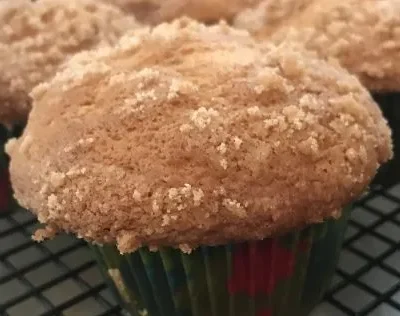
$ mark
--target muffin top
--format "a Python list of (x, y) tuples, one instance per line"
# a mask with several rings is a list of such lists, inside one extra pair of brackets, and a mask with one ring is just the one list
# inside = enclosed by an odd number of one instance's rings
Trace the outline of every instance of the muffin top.
[(254, 6), (262, 0), (259, 0), (180, 0), (102, 0), (118, 6), (126, 12), (132, 13), (141, 21), (145, 23), (158, 24), (162, 22), (169, 21), (184, 16), (190, 17), (206, 23), (215, 22), (222, 19), (226, 20), (230, 20), (238, 13), (247, 8)]
[[(317, 52), (321, 57), (338, 59), (344, 68), (357, 75), (363, 84), (370, 90), (376, 92), (387, 92), (400, 91), (400, 0), (362, 0), (334, 1), (319, 0), (315, 1), (308, 1), (307, 5), (280, 24), (276, 31), (271, 27), (268, 18), (261, 21), (262, 26), (253, 31), (261, 38), (269, 38), (273, 32), (272, 40), (277, 43), (287, 40), (302, 43), (307, 49)], [(237, 25), (250, 29), (249, 24)]]
[(257, 42), (245, 31), (233, 29), (223, 23), (208, 27), (186, 18), (149, 29), (142, 29), (122, 38), (114, 48), (101, 48), (75, 55), (52, 80), (36, 87), (32, 93), (34, 105), (29, 121), (22, 137), (7, 144), (7, 151), (11, 157), (11, 174), (16, 197), (23, 206), (33, 211), (47, 228), (37, 232), (36, 239), (40, 240), (62, 230), (99, 243), (116, 242), (121, 252), (130, 252), (142, 246), (172, 246), (187, 251), (200, 245), (214, 245), (233, 241), (265, 238), (322, 221), (327, 218), (340, 216), (342, 207), (362, 193), (380, 165), (391, 157), (390, 131), (378, 107), (356, 78), (337, 66), (327, 63), (287, 45), (273, 46)]
[(25, 118), (30, 108), (28, 94), (34, 86), (54, 75), (58, 66), (68, 57), (82, 50), (91, 48), (102, 43), (114, 43), (128, 29), (138, 25), (135, 19), (124, 14), (118, 8), (100, 3), (94, 0), (42, 0), (35, 2), (28, 0), (18, 0), (14, 1), (0, 1), (0, 100), (5, 101), (0, 103), (0, 122), (11, 121)]

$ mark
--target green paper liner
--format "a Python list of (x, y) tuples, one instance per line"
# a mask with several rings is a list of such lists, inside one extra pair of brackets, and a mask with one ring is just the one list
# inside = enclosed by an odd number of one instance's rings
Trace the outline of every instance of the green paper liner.
[(394, 148), (394, 159), (393, 159), (381, 167), (378, 173), (373, 182), (373, 184), (377, 184), (381, 185), (385, 187), (390, 187), (396, 184), (400, 181), (400, 159), (397, 157), (400, 157), (400, 93), (386, 93), (382, 94), (375, 94), (374, 97), (375, 100), (379, 105), (384, 115), (387, 120), (392, 131), (392, 136)]
[(121, 255), (115, 246), (108, 245), (102, 246), (91, 245), (103, 273), (122, 304), (131, 315), (164, 316), (294, 316), (307, 315), (319, 301), (329, 285), (335, 269), (348, 219), (349, 208), (339, 220), (333, 220), (276, 238), (232, 244), (221, 246), (200, 247), (189, 254), (184, 254), (179, 249), (163, 248), (156, 252), (143, 248), (131, 254)]

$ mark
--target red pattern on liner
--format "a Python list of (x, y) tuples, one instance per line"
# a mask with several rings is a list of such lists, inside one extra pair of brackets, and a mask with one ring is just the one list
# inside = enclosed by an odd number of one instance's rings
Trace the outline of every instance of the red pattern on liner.
[(268, 309), (260, 311), (255, 315), (258, 316), (272, 316), (272, 312)]
[[(265, 294), (270, 295), (274, 290), (279, 281), (290, 278), (294, 274), (296, 252), (282, 247), (278, 243), (276, 239), (268, 239), (261, 241), (248, 244), (239, 244), (234, 246), (232, 254), (232, 274), (228, 282), (228, 290), (230, 294), (244, 293), (254, 297), (258, 294)], [(298, 248), (302, 252), (306, 251), (310, 246), (309, 240), (304, 240), (299, 243)]]

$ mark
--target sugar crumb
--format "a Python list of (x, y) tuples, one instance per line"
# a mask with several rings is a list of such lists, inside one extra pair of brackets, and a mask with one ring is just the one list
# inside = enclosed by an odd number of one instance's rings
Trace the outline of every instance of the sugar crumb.
[(223, 155), (227, 152), (227, 147), (225, 143), (223, 141), (217, 148), (218, 152)]
[(162, 221), (161, 226), (164, 227), (169, 225), (170, 223), (171, 218), (168, 214), (164, 214), (162, 218)]
[(271, 115), (271, 117), (269, 118), (264, 120), (264, 127), (268, 129), (277, 127), (281, 132), (285, 131), (288, 127), (288, 125), (286, 121), (284, 116), (282, 115), (274, 114), (276, 115)]
[(180, 132), (184, 133), (189, 131), (192, 130), (192, 126), (188, 124), (182, 124), (179, 129), (180, 131)]
[(300, 151), (301, 152), (306, 155), (309, 156), (315, 156), (318, 154), (319, 150), (319, 145), (317, 139), (313, 137), (310, 137), (305, 140), (299, 143), (298, 147)]
[(218, 111), (217, 111), (212, 108), (207, 109), (204, 107), (200, 107), (200, 108), (196, 110), (191, 114), (190, 118), (197, 128), (201, 129), (205, 129), (211, 122), (213, 118), (218, 117), (219, 115)]
[(152, 209), (154, 213), (158, 213), (160, 210), (160, 206), (157, 200), (155, 198), (152, 202)]
[(110, 77), (108, 81), (108, 85), (110, 86), (114, 86), (119, 85), (127, 81), (128, 75), (125, 73), (118, 73), (111, 76)]
[(61, 209), (61, 205), (58, 200), (58, 197), (54, 194), (52, 194), (48, 196), (47, 201), (47, 205), (50, 210), (59, 210)]
[(32, 239), (37, 242), (41, 242), (54, 238), (57, 234), (57, 230), (52, 226), (48, 225), (47, 224), (45, 228), (43, 228), (37, 229), (33, 235), (32, 234)]
[(171, 84), (169, 88), (168, 94), (167, 96), (168, 100), (178, 97), (179, 93), (187, 93), (195, 91), (198, 91), (198, 87), (192, 83), (190, 82), (179, 79), (173, 78)]
[(142, 201), (142, 197), (141, 193), (137, 190), (135, 189), (133, 193), (133, 198), (136, 202), (140, 202)]
[(150, 252), (158, 252), (159, 251), (159, 247), (154, 245), (149, 245), (148, 248)]
[(260, 116), (261, 114), (260, 108), (258, 106), (254, 106), (252, 107), (251, 107), (247, 109), (247, 113), (251, 116)]
[(127, 253), (133, 251), (137, 249), (141, 246), (139, 240), (138, 242), (137, 237), (134, 233), (130, 232), (121, 232), (117, 237), (117, 247), (121, 254)]
[(234, 145), (236, 150), (239, 150), (243, 142), (242, 139), (238, 138), (240, 137), (235, 136), (233, 139)]
[(50, 183), (54, 189), (59, 187), (63, 185), (65, 182), (66, 175), (63, 173), (51, 171), (49, 179)]
[(226, 170), (228, 167), (228, 163), (226, 159), (224, 158), (220, 160), (220, 164), (223, 169)]
[(45, 184), (43, 184), (39, 192), (40, 196), (41, 194), (42, 196), (47, 194), (48, 192), (49, 186), (46, 182)]
[(182, 252), (186, 254), (190, 254), (191, 253), (193, 249), (187, 244), (181, 244), (180, 243), (179, 248)]
[(317, 110), (321, 107), (318, 106), (318, 102), (316, 98), (316, 97), (311, 94), (306, 94), (302, 96), (299, 101), (299, 106), (302, 108), (312, 110)]
[(227, 198), (223, 200), (223, 206), (224, 206), (231, 212), (237, 216), (241, 218), (245, 218), (247, 215), (247, 213), (244, 207), (241, 203), (236, 200), (232, 200), (232, 199)]
[(357, 152), (353, 149), (355, 148), (349, 148), (348, 150), (347, 148), (345, 155), (346, 153), (346, 157), (350, 162), (354, 162), (355, 161), (357, 157)]
[(16, 138), (12, 138), (8, 140), (5, 146), (5, 150), (7, 154), (11, 155), (14, 150), (16, 146), (17, 140)]
[(136, 92), (135, 95), (137, 102), (142, 102), (146, 100), (151, 100), (155, 101), (158, 99), (155, 92), (155, 89), (151, 89), (149, 90)]
[(200, 205), (203, 198), (204, 197), (204, 193), (202, 189), (193, 189), (193, 196), (194, 206), (196, 206), (196, 207)]

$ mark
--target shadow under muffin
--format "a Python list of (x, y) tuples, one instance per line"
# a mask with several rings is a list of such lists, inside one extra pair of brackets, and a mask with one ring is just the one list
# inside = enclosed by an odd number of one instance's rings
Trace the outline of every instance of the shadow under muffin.
[(9, 169), (9, 157), (5, 151), (5, 145), (10, 138), (19, 137), (22, 133), (25, 123), (15, 123), (11, 128), (4, 125), (0, 123), (0, 212), (8, 212), (14, 209), (18, 204), (13, 197), (13, 193), (11, 184), (10, 180)]
[(388, 93), (384, 94), (383, 93), (379, 94), (374, 94), (373, 97), (380, 107), (382, 111), (384, 116), (387, 120), (392, 131), (393, 144), (394, 148), (394, 158), (386, 164), (380, 168), (377, 175), (374, 180), (373, 184), (381, 185), (385, 187), (388, 187), (395, 184), (399, 182), (400, 178), (400, 158), (399, 160), (400, 152), (400, 93)]

